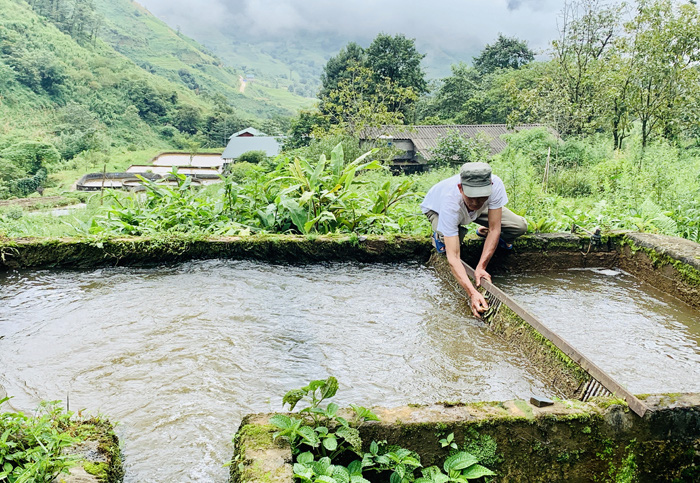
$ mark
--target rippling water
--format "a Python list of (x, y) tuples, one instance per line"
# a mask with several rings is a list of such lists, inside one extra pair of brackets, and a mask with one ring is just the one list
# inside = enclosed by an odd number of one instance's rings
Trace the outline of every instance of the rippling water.
[(12, 397), (13, 408), (30, 412), (40, 400), (70, 399), (70, 410), (86, 408), (92, 413), (100, 412), (119, 423), (118, 430), (126, 458), (127, 482), (227, 481), (227, 469), (222, 466), (232, 455), (230, 442), (243, 414), (281, 410), (281, 397), (287, 390), (303, 386), (310, 380), (335, 375), (342, 385), (335, 400), (342, 405), (388, 406), (449, 400), (497, 400), (552, 394), (527, 371), (527, 362), (484, 329), (480, 322), (459, 314), (467, 307), (444, 291), (430, 270), (418, 265), (381, 265), (337, 264), (294, 267), (235, 261), (198, 261), (180, 265), (145, 269), (119, 268), (84, 271), (41, 271), (0, 273), (0, 384)]
[(677, 299), (622, 271), (601, 269), (573, 270), (518, 274), (494, 278), (494, 283), (519, 301), (550, 328), (569, 342), (635, 394), (662, 392), (700, 392), (700, 313)]

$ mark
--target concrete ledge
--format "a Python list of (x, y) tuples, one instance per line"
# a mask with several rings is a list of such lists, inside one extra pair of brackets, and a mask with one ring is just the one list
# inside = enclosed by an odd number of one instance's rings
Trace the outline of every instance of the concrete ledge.
[[(360, 428), (365, 451), (372, 441), (386, 440), (389, 445), (396, 444), (419, 453), (423, 466), (442, 463), (449, 454), (449, 449), (442, 448), (437, 440), (451, 433), (459, 446), (468, 445), (473, 448), (495, 448), (489, 467), (497, 473), (496, 481), (616, 481), (617, 476), (628, 475), (631, 479), (625, 481), (653, 482), (666, 481), (697, 481), (700, 472), (700, 394), (646, 395), (646, 401), (653, 409), (643, 420), (630, 411), (620, 400), (602, 398), (586, 403), (575, 401), (559, 401), (551, 406), (539, 408), (524, 401), (513, 401), (463, 404), (455, 402), (419, 407), (374, 408), (381, 421), (367, 423)], [(271, 442), (273, 429), (267, 422), (270, 415), (256, 415), (245, 418), (239, 430), (230, 480), (236, 483), (247, 483), (269, 481), (291, 483), (291, 449), (279, 441)]]
[(70, 433), (85, 437), (84, 441), (67, 449), (66, 453), (80, 457), (80, 464), (70, 469), (70, 474), (58, 476), (57, 482), (61, 483), (118, 483), (123, 480), (124, 472), (118, 438), (114, 432), (113, 426), (108, 420), (94, 418), (77, 422), (67, 429)]
[(621, 253), (619, 264), (621, 268), (631, 273), (659, 289), (676, 297), (693, 307), (700, 308), (700, 244), (684, 239), (662, 235), (637, 233), (628, 233), (620, 242), (619, 249)]
[[(262, 235), (258, 236), (211, 238), (180, 236), (106, 238), (91, 237), (50, 239), (44, 238), (0, 239), (0, 270), (36, 268), (85, 268), (116, 265), (141, 266), (198, 259), (222, 258), (263, 260), (275, 263), (308, 263), (330, 261), (389, 262), (414, 261), (425, 262), (434, 251), (428, 237), (404, 236), (321, 236)], [(493, 259), (490, 266), (493, 270), (530, 270), (546, 268), (614, 265), (618, 253), (616, 248), (623, 235), (604, 236), (604, 245), (585, 253), (590, 238), (563, 233), (523, 236), (517, 240), (513, 251), (500, 251)], [(463, 258), (473, 263), (480, 256), (483, 240), (475, 236), (465, 240), (462, 250)]]
[(394, 237), (318, 236), (267, 235), (262, 236), (215, 238), (169, 237), (138, 237), (101, 239), (85, 238), (63, 239), (0, 239), (0, 270), (35, 268), (84, 268), (101, 266), (132, 265), (141, 266), (198, 259), (209, 259), (213, 258), (262, 260), (274, 263), (300, 263), (334, 261), (395, 262), (418, 260), (425, 261), (430, 256), (431, 246), (425, 237), (398, 236)]

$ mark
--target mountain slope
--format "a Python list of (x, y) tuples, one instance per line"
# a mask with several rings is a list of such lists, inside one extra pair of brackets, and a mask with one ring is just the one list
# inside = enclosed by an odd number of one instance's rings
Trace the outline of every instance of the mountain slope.
[(312, 105), (313, 100), (289, 93), (286, 84), (270, 83), (258, 78), (241, 90), (241, 80), (247, 74), (227, 66), (212, 53), (192, 39), (174, 30), (151, 14), (143, 6), (129, 0), (95, 0), (95, 6), (104, 18), (104, 25), (100, 31), (100, 37), (108, 44), (143, 68), (173, 82), (177, 82), (197, 92), (205, 91), (211, 94), (222, 94), (242, 114), (253, 118), (269, 117), (275, 115), (291, 115), (299, 109)]

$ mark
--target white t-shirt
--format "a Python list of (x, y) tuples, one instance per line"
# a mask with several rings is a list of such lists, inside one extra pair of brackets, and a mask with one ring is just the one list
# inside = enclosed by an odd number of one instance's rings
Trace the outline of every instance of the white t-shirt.
[(506, 205), (508, 199), (503, 182), (498, 176), (492, 174), (491, 178), (492, 184), (492, 192), (481, 210), (473, 212), (469, 211), (463, 201), (458, 186), (461, 182), (460, 175), (458, 174), (436, 184), (430, 189), (421, 205), (422, 212), (426, 213), (431, 210), (439, 213), (438, 230), (445, 236), (458, 236), (458, 226), (467, 225), (472, 222), (484, 212), (484, 208), (495, 209), (501, 208)]

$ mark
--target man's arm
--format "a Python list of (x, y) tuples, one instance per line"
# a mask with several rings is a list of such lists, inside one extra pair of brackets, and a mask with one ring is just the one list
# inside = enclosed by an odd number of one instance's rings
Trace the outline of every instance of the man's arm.
[(489, 225), (488, 234), (484, 242), (481, 257), (475, 269), (475, 281), (477, 286), (479, 286), (482, 278), (491, 282), (491, 278), (490, 273), (486, 272), (486, 268), (498, 245), (501, 229), (502, 208), (488, 209), (488, 221)]
[[(483, 296), (474, 286), (470, 280), (461, 262), (460, 251), (460, 243), (459, 236), (445, 236), (444, 240), (446, 248), (446, 255), (453, 275), (458, 282), (467, 293), (471, 300), (470, 306), (474, 315), (479, 318), (481, 313), (488, 309), (488, 304)], [(500, 228), (500, 220), (499, 222), (499, 230)]]

